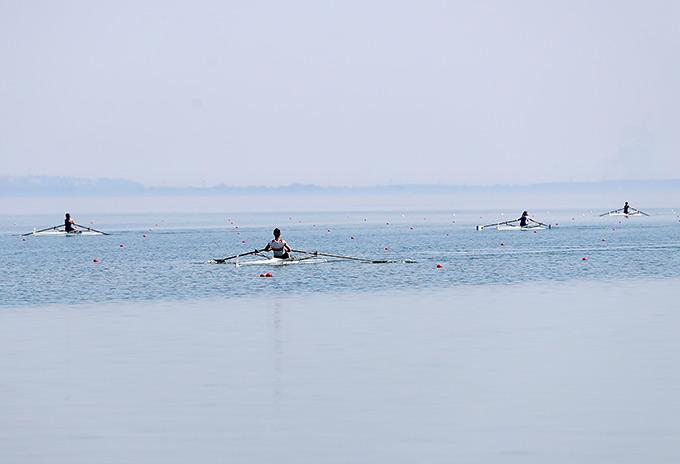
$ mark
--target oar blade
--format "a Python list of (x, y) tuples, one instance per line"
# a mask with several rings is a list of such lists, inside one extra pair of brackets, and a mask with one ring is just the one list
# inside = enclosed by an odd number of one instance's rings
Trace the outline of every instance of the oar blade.
[(62, 225), (57, 225), (55, 226), (54, 226), (38, 230), (34, 230), (34, 231), (28, 233), (22, 234), (22, 236), (26, 236), (31, 235), (42, 232), (46, 232), (45, 231), (58, 229)]

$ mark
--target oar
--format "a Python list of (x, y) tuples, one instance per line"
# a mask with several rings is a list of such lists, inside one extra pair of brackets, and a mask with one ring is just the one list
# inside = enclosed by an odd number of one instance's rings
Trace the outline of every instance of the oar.
[(640, 210), (634, 208), (630, 208), (633, 210), (637, 212), (646, 216), (650, 216), (650, 215)]
[(515, 219), (517, 220), (514, 220), (502, 222), (492, 224), (484, 225), (480, 225), (476, 226), (476, 230), (483, 230), (484, 228), (496, 226), (500, 225), (504, 225), (512, 223), (519, 221), (519, 219)]
[(542, 225), (540, 226), (548, 227), (548, 229), (551, 229), (551, 225), (540, 222), (533, 219), (529, 218), (529, 222), (530, 221), (537, 224)]
[(610, 214), (619, 212), (623, 210), (623, 208), (621, 208), (619, 209), (613, 210), (599, 215), (600, 217), (605, 216)]
[(74, 223), (75, 226), (91, 231), (95, 232), (100, 233), (103, 235), (110, 235), (110, 234), (105, 232), (88, 227), (77, 224)]
[(260, 250), (255, 250), (253, 251), (244, 253), (228, 257), (216, 259), (211, 260), (218, 264), (220, 264), (224, 263), (229, 260), (251, 255), (260, 253)]
[(61, 225), (57, 225), (57, 226), (50, 227), (39, 230), (35, 230), (31, 232), (20, 235), (22, 236), (26, 236), (31, 235), (35, 233), (43, 232), (49, 230), (53, 230), (57, 229), (62, 226)]
[(292, 250), (292, 252), (297, 253), (301, 253), (316, 256), (332, 257), (334, 258), (352, 260), (367, 263), (380, 264), (390, 262), (387, 260), (373, 260), (365, 258), (356, 257), (341, 255), (320, 252), (316, 251), (312, 252), (308, 252), (303, 250)]

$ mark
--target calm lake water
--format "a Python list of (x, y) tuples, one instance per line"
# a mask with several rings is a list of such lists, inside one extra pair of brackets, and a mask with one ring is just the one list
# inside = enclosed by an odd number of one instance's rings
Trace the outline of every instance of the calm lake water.
[[(610, 280), (680, 277), (680, 221), (671, 211), (653, 211), (650, 218), (597, 218), (593, 212), (538, 212), (532, 213), (541, 221), (560, 224), (556, 229), (528, 232), (475, 231), (475, 226), (518, 216), (510, 213), (438, 213), (306, 214), (293, 217), (277, 215), (191, 215), (86, 217), (77, 219), (84, 224), (113, 233), (109, 236), (84, 237), (19, 237), (19, 233), (59, 223), (50, 217), (0, 217), (0, 259), (6, 271), (0, 282), (1, 305), (30, 305), (50, 303), (169, 300), (292, 293), (297, 294), (388, 291), (406, 288), (412, 290), (533, 281)], [(233, 255), (265, 246), (275, 225), (281, 228), (285, 237), (295, 248), (377, 259), (416, 260), (414, 264), (401, 263), (377, 265), (343, 262), (273, 268), (265, 266), (244, 267), (205, 264), (208, 259)], [(273, 279), (257, 278), (261, 272), (273, 272)]]
[(680, 395), (679, 279), (659, 279), (650, 281), (534, 283), (509, 285), (457, 286), (441, 290), (361, 294), (333, 293), (168, 302), (119, 302), (110, 304), (13, 308), (0, 311), (0, 462), (11, 464), (84, 464), (221, 462), (236, 463), (496, 463), (679, 463)]
[[(544, 212), (533, 213), (540, 220), (560, 224), (556, 229), (528, 232), (475, 231), (475, 225), (498, 221), (500, 213), (401, 213), (277, 215), (94, 216), (77, 220), (113, 233), (102, 237), (22, 237), (18, 234), (55, 223), (52, 217), (0, 217), (0, 258), (6, 271), (0, 281), (0, 462), (12, 464), (177, 464), (190, 462), (269, 463), (599, 463), (680, 463), (680, 369), (680, 224), (674, 212), (656, 211), (653, 217), (622, 220), (595, 217), (589, 212)], [(369, 264), (344, 262), (278, 267), (205, 264), (207, 260), (264, 246), (276, 225), (295, 247), (379, 259), (415, 259), (416, 263)], [(257, 277), (270, 270), (272, 278)]]

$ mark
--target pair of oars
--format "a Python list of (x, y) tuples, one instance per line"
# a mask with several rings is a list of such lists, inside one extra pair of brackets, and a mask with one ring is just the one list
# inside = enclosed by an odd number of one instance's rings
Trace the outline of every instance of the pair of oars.
[[(56, 230), (64, 226), (62, 225), (58, 225), (38, 230), (36, 230), (28, 233), (22, 234), (22, 236), (26, 236), (35, 234), (36, 233), (44, 232), (50, 230)], [(103, 235), (110, 235), (110, 234), (99, 230), (84, 226), (77, 224), (73, 224), (76, 226), (86, 230), (95, 232), (100, 233)]]
[[(482, 230), (488, 227), (492, 227), (502, 225), (506, 225), (515, 223), (520, 221), (521, 219), (522, 218), (514, 220), (501, 222), (492, 224), (484, 225), (480, 225), (476, 226), (476, 230)], [(532, 222), (539, 225), (546, 227), (550, 230), (552, 226), (549, 224), (547, 224), (528, 218), (528, 221)]]
[[(311, 258), (302, 258), (305, 259), (309, 259), (316, 256), (336, 258), (374, 264), (381, 264), (395, 262), (390, 260), (374, 260), (365, 258), (350, 256), (327, 253), (317, 251), (291, 250), (294, 253), (298, 253), (307, 255)], [(219, 259), (213, 259), (212, 262), (218, 264), (222, 264), (230, 260), (260, 253), (260, 249)], [(410, 260), (402, 261), (407, 263), (414, 262)]]
[[(613, 213), (618, 213), (623, 212), (624, 208), (620, 208), (620, 209), (613, 210), (599, 215), (601, 217), (609, 215)], [(646, 216), (650, 216), (650, 215), (640, 210), (630, 207), (629, 206), (629, 210), (633, 211), (634, 214), (636, 212)]]

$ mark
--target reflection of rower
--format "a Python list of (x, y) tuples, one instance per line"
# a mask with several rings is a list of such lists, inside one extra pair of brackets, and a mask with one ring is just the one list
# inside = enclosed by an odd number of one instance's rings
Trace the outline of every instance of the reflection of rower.
[(263, 251), (272, 251), (275, 258), (286, 259), (290, 259), (289, 251), (290, 252), (292, 251), (290, 247), (285, 240), (280, 237), (281, 231), (276, 227), (273, 232), (274, 239), (267, 244)]
[(629, 210), (630, 208), (628, 202), (625, 202), (625, 204), (623, 208), (623, 213), (627, 215), (629, 214)]
[(71, 233), (76, 232), (75, 225), (75, 221), (71, 218), (69, 213), (65, 213), (64, 228), (67, 233)]
[(527, 223), (531, 220), (529, 216), (527, 211), (523, 211), (522, 215), (519, 220), (520, 222), (520, 227), (526, 227), (530, 224)]

